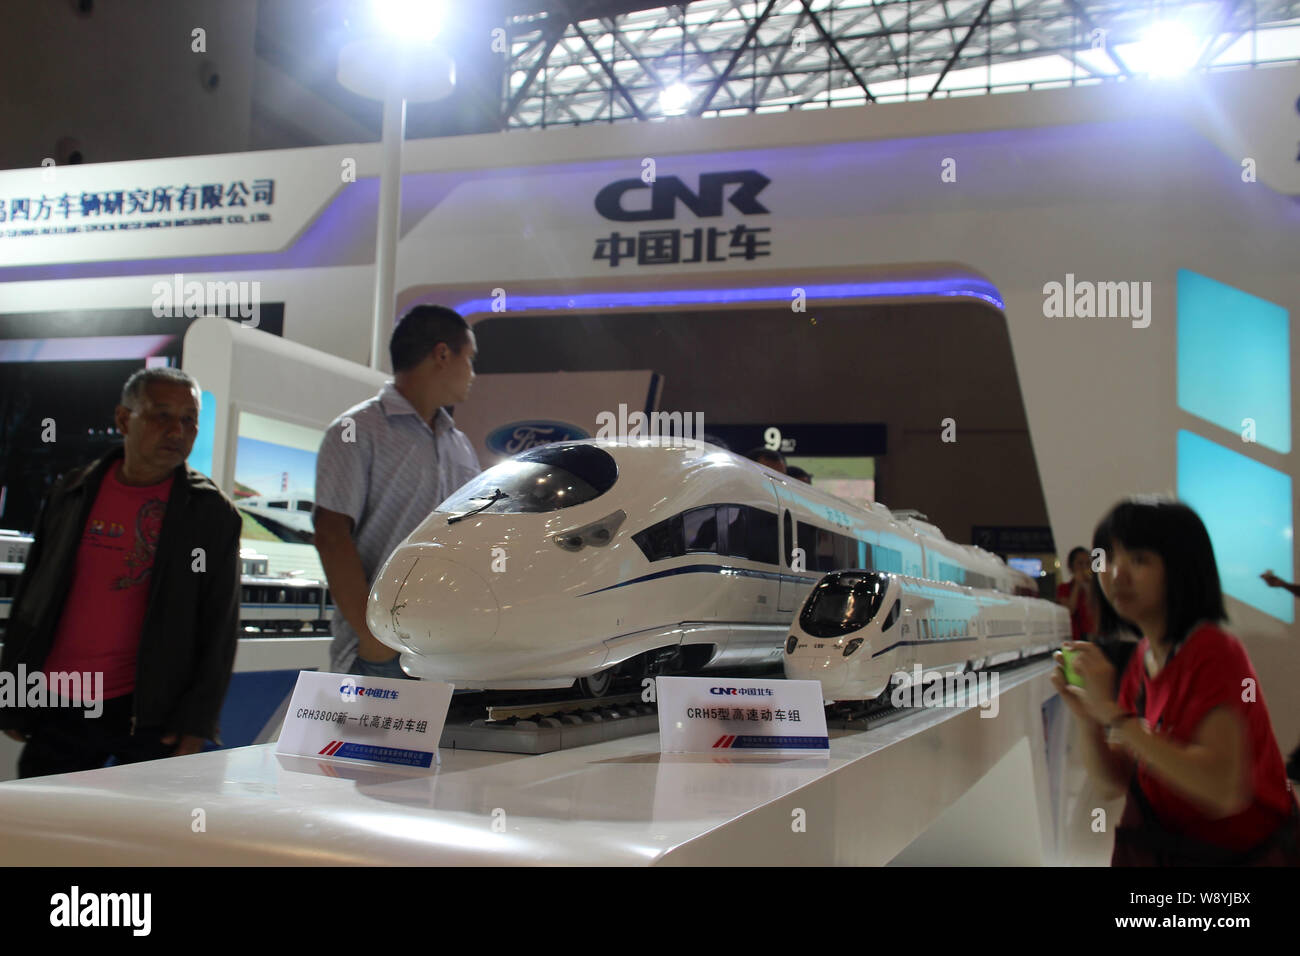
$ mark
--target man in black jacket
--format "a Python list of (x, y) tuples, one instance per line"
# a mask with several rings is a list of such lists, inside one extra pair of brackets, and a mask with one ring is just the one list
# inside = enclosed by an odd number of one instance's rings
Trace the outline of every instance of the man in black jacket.
[[(237, 641), (241, 516), (210, 479), (184, 465), (197, 434), (200, 394), (194, 378), (174, 368), (157, 368), (138, 371), (126, 383), (114, 420), (124, 445), (98, 461), (62, 476), (45, 498), (7, 622), (0, 671), (19, 692), (0, 700), (0, 729), (26, 744), (19, 761), (19, 777), (99, 768), (112, 756), (121, 763), (199, 752), (207, 739), (218, 743), (218, 717), (231, 674)], [(48, 686), (63, 687), (44, 707), (27, 692), (41, 671)], [(79, 685), (80, 701), (65, 692)]]

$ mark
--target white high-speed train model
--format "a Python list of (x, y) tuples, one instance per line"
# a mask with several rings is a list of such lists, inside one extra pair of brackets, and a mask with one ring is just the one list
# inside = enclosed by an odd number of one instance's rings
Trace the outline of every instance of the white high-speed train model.
[(401, 663), (411, 675), (443, 679), (467, 689), (561, 688), (580, 680), (580, 691), (604, 694), (615, 676), (777, 665), (796, 609), (825, 571), (863, 567), (998, 591), (1037, 594), (1033, 580), (983, 550), (946, 541), (936, 528), (915, 518), (897, 518), (878, 502), (867, 511), (717, 447), (669, 447), (646, 438), (562, 442), (530, 449), (482, 473), (443, 502), (391, 555), (372, 586), (366, 620), (379, 640), (402, 653)]
[(895, 673), (911, 674), (917, 664), (923, 672), (967, 672), (1045, 653), (1071, 638), (1068, 610), (1054, 602), (871, 570), (843, 570), (826, 575), (807, 596), (787, 638), (784, 665), (787, 678), (820, 680), (825, 701), (880, 701), (888, 695)]

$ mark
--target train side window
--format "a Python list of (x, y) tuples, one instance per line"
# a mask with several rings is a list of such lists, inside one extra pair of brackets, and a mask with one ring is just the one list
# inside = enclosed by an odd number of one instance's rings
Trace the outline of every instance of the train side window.
[(271, 501), (267, 503), (267, 507), (275, 509), (279, 509), (288, 510), (288, 502), (282, 500), (280, 501)]
[(748, 544), (746, 556), (751, 560), (779, 566), (780, 562), (776, 515), (763, 509), (746, 506), (744, 510), (748, 512), (748, 521), (747, 534)]
[(887, 631), (899, 618), (901, 611), (900, 602), (896, 600), (884, 621), (882, 627), (882, 632)]
[(794, 546), (794, 535), (792, 518), (788, 509), (783, 512), (783, 522), (785, 549), (785, 554), (782, 555), (782, 565), (786, 567), (790, 567)]
[(858, 543), (856, 539), (843, 535), (835, 535), (835, 568), (840, 569), (858, 567)]
[(817, 540), (818, 530), (815, 526), (800, 521), (797, 530), (798, 547), (804, 551), (805, 570), (814, 571), (822, 569), (818, 557)]
[(682, 515), (675, 515), (633, 535), (633, 539), (649, 561), (656, 561), (680, 556), (685, 553)]
[(718, 510), (714, 505), (686, 511), (683, 515), (683, 525), (687, 552), (718, 552), (718, 527), (717, 516)]
[(296, 502), (296, 511), (312, 513), (314, 504), (312, 501), (306, 500), (300, 500)]
[(902, 556), (900, 551), (891, 548), (875, 545), (872, 550), (873, 567), (877, 570), (898, 573), (902, 573)]

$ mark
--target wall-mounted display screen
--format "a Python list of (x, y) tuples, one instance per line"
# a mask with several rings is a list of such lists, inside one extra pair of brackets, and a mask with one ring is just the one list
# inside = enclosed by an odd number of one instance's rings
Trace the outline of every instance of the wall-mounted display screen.
[(239, 416), (232, 497), (243, 518), (242, 546), (267, 556), (269, 573), (274, 574), (297, 572), (316, 578), (323, 576), (313, 543), (312, 511), (314, 506), (316, 458), (323, 435), (322, 430), (259, 414), (241, 412)]

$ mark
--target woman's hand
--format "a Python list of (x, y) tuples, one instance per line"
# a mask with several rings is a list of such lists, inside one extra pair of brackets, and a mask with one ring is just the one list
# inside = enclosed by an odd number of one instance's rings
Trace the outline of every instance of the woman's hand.
[[(1114, 685), (1115, 669), (1097, 645), (1089, 642), (1065, 642), (1062, 647), (1076, 653), (1072, 661), (1072, 667), (1085, 684), (1081, 687), (1070, 685), (1065, 681), (1063, 669), (1059, 666), (1052, 676), (1053, 684), (1076, 716), (1104, 726), (1123, 713), (1111, 695)], [(1060, 665), (1064, 663), (1058, 651), (1054, 656)]]

